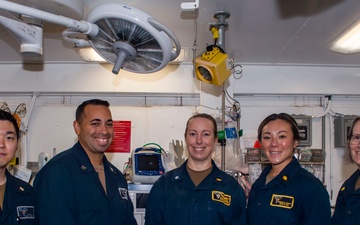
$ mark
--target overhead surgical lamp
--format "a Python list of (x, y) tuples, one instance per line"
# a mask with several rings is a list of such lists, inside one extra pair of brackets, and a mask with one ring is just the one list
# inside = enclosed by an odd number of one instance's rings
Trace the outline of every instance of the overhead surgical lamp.
[(207, 46), (207, 49), (201, 56), (196, 58), (195, 63), (195, 72), (198, 79), (206, 83), (215, 85), (219, 86), (223, 84), (227, 78), (231, 75), (231, 66), (230, 61), (227, 54), (225, 54), (221, 48), (217, 46)]
[[(4, 0), (0, 1), (0, 8), (9, 11), (68, 27), (63, 33), (64, 40), (71, 41), (78, 47), (91, 47), (103, 58), (108, 62), (114, 65), (112, 72), (117, 75), (121, 68), (136, 73), (150, 73), (155, 72), (163, 68), (171, 61), (175, 60), (178, 56), (181, 50), (180, 43), (174, 33), (161, 23), (144, 12), (136, 8), (118, 3), (105, 3), (93, 8), (89, 13), (86, 21), (79, 21), (15, 3)], [(15, 25), (25, 27), (24, 31), (17, 35), (26, 42), (37, 48), (34, 53), (41, 54), (43, 50), (38, 47), (42, 45), (42, 33), (36, 35), (38, 38), (31, 38), (34, 32), (27, 32), (29, 25), (25, 23)], [(3, 17), (1, 23), (14, 33), (13, 24), (9, 18)], [(79, 34), (86, 34), (84, 39)], [(31, 39), (31, 41), (26, 40)]]

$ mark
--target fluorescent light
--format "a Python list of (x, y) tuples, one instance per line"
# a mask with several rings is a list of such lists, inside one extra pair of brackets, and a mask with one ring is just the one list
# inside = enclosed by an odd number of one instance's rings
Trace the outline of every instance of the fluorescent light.
[(360, 52), (360, 20), (358, 20), (347, 29), (335, 40), (330, 48), (333, 51), (346, 54), (351, 54)]

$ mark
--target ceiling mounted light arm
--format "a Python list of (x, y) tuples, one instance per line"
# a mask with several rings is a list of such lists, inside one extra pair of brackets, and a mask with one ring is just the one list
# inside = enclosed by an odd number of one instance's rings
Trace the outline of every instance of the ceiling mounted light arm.
[(79, 21), (68, 18), (63, 16), (57, 15), (40, 10), (22, 5), (4, 0), (0, 0), (0, 9), (8, 10), (9, 11), (23, 15), (25, 15), (46, 21), (65, 26), (66, 27), (72, 28), (77, 30), (88, 35), (93, 36), (97, 35), (99, 31), (98, 26), (95, 24), (90, 23), (86, 21)]
[(75, 31), (70, 28), (69, 29), (65, 29), (62, 33), (62, 35), (63, 39), (69, 42), (73, 43), (76, 48), (82, 48), (91, 47), (90, 43), (89, 42), (86, 38), (87, 37), (83, 37), (80, 35), (84, 35), (81, 32)]
[(27, 57), (37, 57), (41, 56), (43, 52), (42, 46), (43, 40), (42, 42), (43, 29), (41, 23), (37, 21), (39, 23), (33, 22), (31, 25), (27, 24), (20, 20), (16, 18), (13, 19), (0, 15), (0, 24), (10, 31), (10, 32), (20, 44), (20, 50), (21, 54)]

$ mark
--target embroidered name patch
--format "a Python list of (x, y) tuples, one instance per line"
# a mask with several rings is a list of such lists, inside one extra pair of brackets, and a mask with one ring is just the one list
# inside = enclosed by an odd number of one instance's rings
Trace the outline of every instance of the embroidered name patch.
[(272, 198), (270, 204), (272, 206), (284, 208), (290, 209), (293, 208), (294, 202), (294, 197), (290, 196), (274, 194), (273, 193)]
[(223, 203), (224, 204), (227, 206), (230, 206), (231, 202), (231, 196), (223, 193), (224, 192), (216, 191), (212, 191), (212, 200)]
[(17, 209), (17, 217), (20, 219), (34, 219), (35, 217), (34, 206), (18, 206)]

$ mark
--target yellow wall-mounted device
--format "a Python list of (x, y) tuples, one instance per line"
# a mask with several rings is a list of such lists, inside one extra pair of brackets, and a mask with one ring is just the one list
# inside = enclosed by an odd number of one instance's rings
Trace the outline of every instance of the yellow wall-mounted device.
[(196, 58), (195, 63), (195, 67), (196, 75), (197, 79), (206, 83), (215, 85), (219, 86), (223, 84), (227, 78), (231, 75), (231, 68), (230, 61), (227, 54), (223, 53), (223, 52), (219, 47), (215, 46), (210, 46), (201, 56)]

